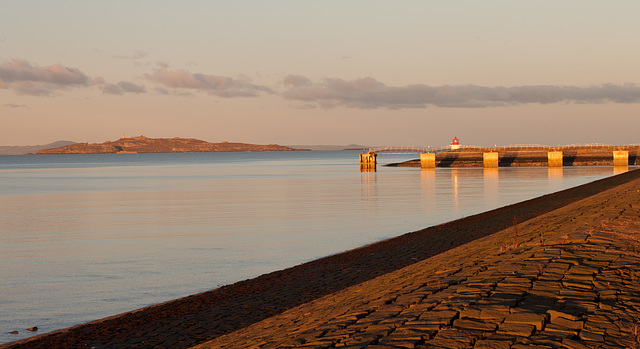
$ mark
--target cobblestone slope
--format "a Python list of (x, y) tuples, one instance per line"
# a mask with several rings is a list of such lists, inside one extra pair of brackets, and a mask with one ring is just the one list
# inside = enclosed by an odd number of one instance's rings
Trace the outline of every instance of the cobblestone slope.
[(240, 330), (200, 345), (195, 348), (325, 348), (338, 347), (361, 348), (514, 348), (532, 347), (545, 348), (618, 348), (637, 347), (639, 338), (640, 298), (640, 180), (636, 180), (578, 202), (396, 271), (289, 310)]

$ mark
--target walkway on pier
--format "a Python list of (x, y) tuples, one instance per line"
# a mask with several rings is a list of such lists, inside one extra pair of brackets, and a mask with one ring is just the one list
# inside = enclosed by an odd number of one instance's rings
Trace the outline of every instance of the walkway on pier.
[[(363, 171), (375, 170), (378, 154), (420, 154), (421, 168), (432, 168), (436, 166), (436, 155), (445, 153), (451, 154), (450, 158), (466, 158), (474, 164), (481, 160), (483, 167), (495, 167), (502, 166), (507, 163), (511, 164), (518, 155), (528, 154), (527, 157), (546, 157), (546, 159), (537, 161), (547, 161), (548, 167), (561, 167), (572, 157), (577, 153), (586, 154), (599, 158), (600, 164), (607, 158), (612, 161), (614, 166), (627, 166), (636, 162), (640, 148), (638, 144), (618, 146), (597, 144), (576, 144), (560, 146), (535, 145), (513, 145), (497, 147), (489, 147), (467, 146), (453, 149), (449, 146), (441, 147), (413, 147), (403, 146), (371, 148), (360, 154), (360, 166)], [(471, 158), (481, 156), (479, 160), (469, 160)]]

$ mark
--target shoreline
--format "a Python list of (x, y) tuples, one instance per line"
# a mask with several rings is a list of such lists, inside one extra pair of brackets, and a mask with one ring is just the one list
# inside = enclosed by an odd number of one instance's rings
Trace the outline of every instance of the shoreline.
[(209, 291), (64, 329), (1, 345), (0, 348), (42, 347), (53, 348), (89, 346), (104, 347), (149, 347), (158, 346), (187, 347), (199, 344), (248, 326), (292, 308), (360, 283), (397, 270), (512, 226), (514, 217), (521, 223), (640, 177), (640, 172), (636, 170), (558, 192), (389, 239), (233, 284)]

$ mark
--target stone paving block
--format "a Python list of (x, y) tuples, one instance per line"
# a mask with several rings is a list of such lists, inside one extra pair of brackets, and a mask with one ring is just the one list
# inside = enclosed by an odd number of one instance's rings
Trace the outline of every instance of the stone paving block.
[(591, 266), (585, 265), (590, 261), (586, 260), (582, 265), (573, 266), (566, 272), (569, 274), (580, 274), (593, 275), (599, 271), (597, 268), (589, 267)]
[(462, 349), (473, 348), (471, 344), (466, 341), (442, 338), (437, 338), (429, 341), (421, 345), (416, 346), (417, 349)]
[(552, 321), (551, 320), (551, 324), (553, 324), (565, 327), (574, 330), (579, 330), (583, 328), (584, 326), (584, 322), (580, 320), (574, 321), (576, 320), (570, 320), (562, 317), (558, 317)]
[(466, 318), (464, 319), (458, 319), (454, 320), (453, 325), (455, 327), (465, 329), (485, 331), (495, 331), (498, 326), (497, 322), (493, 322), (484, 320)]
[(558, 318), (564, 318), (570, 320), (576, 321), (580, 319), (580, 317), (572, 314), (566, 313), (558, 310), (552, 309), (547, 310), (547, 312), (549, 316), (551, 322)]
[(557, 302), (563, 312), (570, 313), (576, 315), (582, 315), (588, 313), (595, 313), (599, 308), (599, 304), (594, 302), (588, 301), (581, 299), (559, 299)]
[[(387, 349), (392, 348), (397, 348), (399, 349), (404, 348), (409, 349), (416, 348), (416, 345), (421, 341), (414, 341), (392, 340), (388, 340), (390, 341), (386, 341), (382, 344), (380, 344), (380, 347), (383, 347)], [(367, 348), (371, 348), (371, 346), (367, 346)]]
[(551, 299), (556, 299), (556, 298), (559, 294), (559, 289), (533, 289), (528, 291), (528, 296), (545, 297)]
[(519, 336), (530, 336), (535, 330), (537, 326), (529, 324), (523, 323), (504, 323), (499, 326), (497, 333), (499, 334), (503, 334)]
[(605, 338), (604, 346), (602, 347), (607, 348), (632, 348), (634, 342), (632, 339), (628, 338), (609, 336)]
[(555, 332), (541, 331), (543, 332), (538, 332), (531, 336), (527, 338), (520, 338), (517, 343), (526, 344), (547, 345), (556, 348), (562, 347), (562, 341), (566, 338), (572, 338), (573, 335)]
[(492, 339), (486, 338), (488, 339), (482, 339), (476, 342), (473, 348), (476, 349), (509, 349), (513, 343), (513, 340), (502, 340)]
[[(545, 313), (548, 309), (556, 307), (555, 303), (556, 299), (554, 298), (535, 296), (537, 295), (528, 295), (518, 304), (518, 308), (528, 312)], [(513, 313), (516, 308), (512, 308)]]
[(540, 276), (539, 276), (538, 280), (541, 281), (557, 282), (561, 281), (564, 276), (563, 274), (549, 273), (544, 273)]
[(560, 257), (562, 258), (556, 259), (554, 261), (555, 263), (562, 264), (572, 265), (577, 266), (575, 265), (580, 265), (583, 260), (582, 258), (570, 259), (572, 258), (564, 258)]
[(604, 335), (587, 330), (584, 330), (580, 331), (579, 336), (581, 340), (586, 341), (603, 342), (604, 340)]
[(491, 294), (489, 298), (486, 298), (476, 303), (482, 305), (488, 304), (495, 305), (501, 305), (509, 307), (514, 307), (521, 300), (524, 293), (520, 294), (513, 294), (498, 292), (494, 292), (496, 293)]
[(301, 348), (313, 349), (318, 348), (318, 349), (323, 348), (327, 348), (333, 346), (335, 342), (334, 341), (324, 340), (317, 340), (315, 341), (310, 341), (299, 346)]
[(372, 344), (376, 343), (380, 337), (378, 336), (363, 334), (343, 339), (334, 345), (337, 347), (354, 346), (358, 346), (363, 347)]
[(478, 305), (481, 309), (480, 316), (477, 318), (484, 319), (504, 319), (510, 312), (510, 307), (505, 305), (495, 304), (483, 304), (482, 306)]
[(597, 292), (584, 289), (568, 288), (562, 288), (559, 293), (558, 298), (562, 299), (563, 298), (582, 299), (591, 301), (595, 301), (597, 297)]
[(515, 286), (516, 287), (524, 287), (528, 288), (532, 285), (532, 281), (528, 278), (516, 277), (507, 277), (502, 281), (498, 283), (496, 287), (500, 288), (503, 287)]
[(384, 337), (379, 340), (379, 344), (388, 344), (392, 341), (399, 342), (397, 341), (408, 342), (412, 342), (416, 345), (426, 339), (430, 339), (432, 336), (427, 334), (423, 334), (415, 332), (416, 333), (395, 333), (395, 332), (389, 336)]
[(467, 317), (468, 318), (480, 318), (482, 307), (473, 305), (472, 305), (463, 309), (460, 313), (460, 317), (463, 318)]
[(397, 329), (396, 330), (396, 331), (403, 330), (409, 330), (426, 331), (439, 330), (441, 326), (440, 324), (435, 324), (431, 322), (418, 320), (416, 321), (411, 321), (405, 322), (401, 328)]
[(552, 346), (540, 344), (522, 344), (518, 343), (516, 344), (515, 344), (510, 348), (515, 349), (551, 349), (554, 347)]
[(503, 323), (508, 324), (512, 323), (517, 324), (526, 324), (533, 325), (539, 331), (542, 329), (547, 318), (546, 315), (533, 313), (523, 312), (517, 312), (509, 314), (505, 319)]
[(564, 339), (562, 343), (563, 347), (565, 347), (571, 349), (590, 349), (590, 347), (580, 342), (574, 340), (568, 339)]
[(434, 308), (438, 303), (434, 302), (430, 302), (425, 300), (422, 300), (421, 302), (409, 305), (408, 309), (403, 310), (403, 312), (410, 311), (420, 311), (422, 312), (427, 311)]
[(545, 326), (544, 331), (545, 332), (556, 332), (565, 334), (576, 335), (577, 331), (573, 329), (563, 326), (551, 323), (550, 323)]
[(364, 332), (381, 334), (381, 335), (385, 336), (392, 332), (395, 328), (396, 327), (391, 324), (375, 324), (377, 325), (372, 325), (365, 328)]
[(434, 338), (426, 342), (431, 344), (438, 343), (438, 341), (449, 341), (455, 347), (462, 345), (470, 346), (478, 339), (483, 338), (486, 333), (482, 331), (468, 330), (463, 330), (452, 328), (448, 329), (444, 329), (438, 332)]
[(422, 321), (433, 324), (450, 325), (454, 319), (458, 317), (459, 312), (454, 310), (444, 310), (440, 311), (433, 311), (427, 312), (420, 316), (420, 321)]

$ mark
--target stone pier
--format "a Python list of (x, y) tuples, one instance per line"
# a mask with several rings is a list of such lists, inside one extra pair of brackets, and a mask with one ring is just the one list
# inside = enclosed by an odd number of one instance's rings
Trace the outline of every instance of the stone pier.
[(483, 163), (485, 168), (497, 168), (498, 166), (498, 153), (496, 152), (491, 152), (487, 153), (483, 153)]
[(435, 168), (436, 164), (435, 157), (435, 153), (421, 153), (420, 156), (421, 168)]
[(360, 169), (363, 170), (371, 170), (376, 168), (376, 154), (374, 153), (367, 153), (363, 154), (360, 154)]
[(548, 166), (551, 167), (563, 167), (563, 152), (561, 151), (551, 151), (549, 152), (548, 153)]
[(616, 166), (628, 166), (629, 162), (629, 156), (628, 151), (613, 151), (613, 165)]

